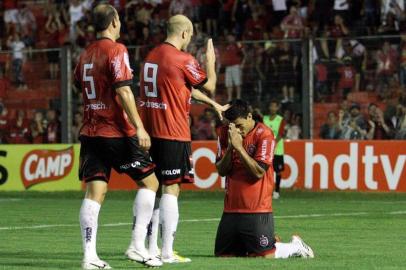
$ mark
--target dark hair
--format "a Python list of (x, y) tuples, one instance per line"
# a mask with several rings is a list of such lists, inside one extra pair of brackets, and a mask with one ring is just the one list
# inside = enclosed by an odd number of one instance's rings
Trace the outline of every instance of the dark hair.
[(237, 100), (234, 100), (229, 103), (231, 106), (226, 112), (225, 110), (224, 116), (227, 120), (231, 121), (231, 122), (236, 120), (238, 118), (246, 118), (250, 112), (248, 102), (244, 101), (240, 99), (235, 99)]
[(92, 16), (93, 24), (96, 32), (100, 32), (106, 30), (115, 17), (117, 13), (114, 7), (108, 4), (99, 4), (93, 9)]
[(279, 106), (280, 104), (280, 102), (276, 99), (272, 99), (269, 104), (269, 105), (273, 103), (274, 103)]

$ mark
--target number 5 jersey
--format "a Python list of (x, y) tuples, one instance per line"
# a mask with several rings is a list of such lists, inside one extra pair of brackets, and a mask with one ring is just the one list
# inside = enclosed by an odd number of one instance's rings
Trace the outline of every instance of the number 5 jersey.
[(116, 93), (116, 89), (125, 86), (131, 86), (133, 77), (129, 62), (128, 53), (126, 47), (122, 44), (118, 43), (106, 38), (102, 38), (89, 45), (81, 55), (74, 72), (74, 82), (76, 87), (82, 90), (84, 106), (84, 122), (79, 135), (94, 137), (130, 137), (136, 134), (135, 128), (131, 125)]

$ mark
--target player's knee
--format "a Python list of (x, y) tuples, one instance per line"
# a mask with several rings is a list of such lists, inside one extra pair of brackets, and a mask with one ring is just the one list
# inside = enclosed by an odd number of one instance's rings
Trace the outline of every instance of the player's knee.
[(138, 185), (141, 187), (149, 189), (155, 192), (157, 192), (159, 187), (159, 183), (157, 179), (155, 174), (152, 174), (150, 175), (139, 182)]
[(97, 202), (100, 204), (104, 203), (103, 202), (108, 189), (107, 187), (107, 183), (99, 181), (95, 182), (91, 182), (87, 184), (87, 187), (86, 198)]
[(166, 194), (170, 194), (175, 196), (178, 197), (180, 192), (180, 185), (176, 183), (175, 184), (169, 185), (164, 185), (163, 189), (163, 193)]

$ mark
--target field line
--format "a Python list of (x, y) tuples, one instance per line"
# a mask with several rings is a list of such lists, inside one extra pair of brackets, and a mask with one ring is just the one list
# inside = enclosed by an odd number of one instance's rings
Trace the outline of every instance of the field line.
[[(332, 217), (360, 216), (368, 215), (372, 214), (376, 214), (376, 212), (354, 212), (352, 213), (338, 213), (316, 214), (287, 215), (277, 216), (273, 217), (276, 219), (285, 219), (306, 218)], [(75, 224), (47, 224), (27, 226), (16, 226), (0, 227), (0, 231), (15, 230), (43, 229), (61, 227), (79, 227), (79, 223)], [(208, 218), (204, 219), (188, 219), (180, 220), (181, 223), (208, 222), (215, 222), (220, 220), (220, 218)], [(106, 224), (101, 224), (100, 227), (112, 227), (129, 226), (133, 223), (108, 223)], [(391, 212), (387, 212), (382, 214), (397, 215), (401, 215), (406, 214), (406, 211), (393, 211)]]

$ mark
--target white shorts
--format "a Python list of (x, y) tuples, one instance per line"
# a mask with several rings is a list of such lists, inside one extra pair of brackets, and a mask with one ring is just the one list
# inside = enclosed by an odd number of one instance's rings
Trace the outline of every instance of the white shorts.
[(18, 16), (18, 11), (19, 10), (15, 9), (4, 10), (4, 22), (7, 23), (12, 23), (16, 24), (18, 23), (17, 14)]
[(240, 65), (234, 65), (232, 66), (227, 66), (225, 69), (225, 85), (227, 88), (235, 86), (241, 86), (242, 82), (241, 75), (241, 69)]

